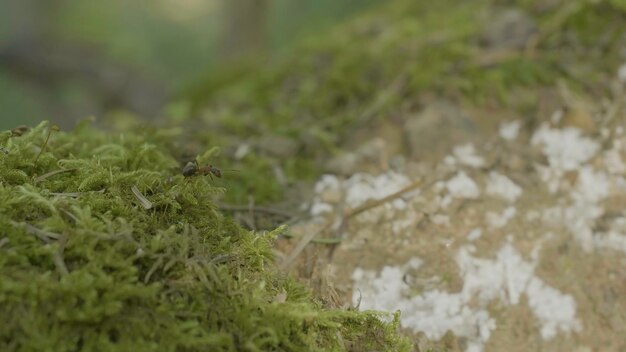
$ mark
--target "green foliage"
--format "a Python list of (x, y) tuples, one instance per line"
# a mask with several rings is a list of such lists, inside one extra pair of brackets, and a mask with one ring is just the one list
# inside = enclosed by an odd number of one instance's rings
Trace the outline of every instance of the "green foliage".
[[(117, 136), (100, 132), (83, 125), (72, 133), (56, 132), (44, 148), (50, 126), (43, 123), (21, 136), (1, 135), (0, 174), (0, 267), (0, 351), (317, 351), (368, 350), (405, 351), (410, 349), (408, 342), (397, 334), (398, 317), (391, 323), (383, 323), (379, 313), (329, 310), (314, 300), (305, 288), (277, 272), (272, 265), (272, 241), (282, 229), (263, 234), (245, 231), (218, 211), (211, 200), (211, 195), (223, 191), (213, 186), (206, 177), (182, 178), (178, 163), (169, 151), (171, 140), (161, 134), (139, 129)], [(134, 185), (154, 205), (146, 210), (131, 190)], [(287, 292), (286, 301), (275, 299), (280, 292)]]

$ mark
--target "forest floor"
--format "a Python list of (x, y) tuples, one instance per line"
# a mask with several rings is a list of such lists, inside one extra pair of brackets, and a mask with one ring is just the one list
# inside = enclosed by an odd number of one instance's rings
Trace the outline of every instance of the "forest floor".
[[(294, 49), (291, 54), (265, 62), (243, 62), (202, 75), (165, 111), (159, 136), (176, 140), (168, 145), (181, 167), (197, 157), (224, 170), (209, 180), (218, 208), (255, 233), (289, 224), (276, 242), (276, 265), (311, 287), (325, 307), (400, 312), (402, 330), (414, 338), (416, 351), (625, 351), (626, 347), (626, 250), (626, 59), (626, 5), (616, 0), (451, 1), (423, 2), (396, 0)], [(143, 125), (122, 113), (112, 114), (106, 125), (114, 130), (130, 131)], [(290, 302), (284, 291), (275, 296), (277, 301)]]
[[(312, 285), (329, 305), (402, 312), (402, 327), (416, 338), (417, 350), (484, 351), (620, 351), (626, 349), (626, 299), (620, 293), (626, 291), (626, 271), (624, 267), (626, 248), (626, 121), (612, 115), (620, 109), (621, 98), (604, 114), (597, 114), (599, 106), (575, 98), (561, 108), (555, 109), (549, 118), (533, 123), (516, 118), (513, 112), (500, 111), (496, 120), (492, 111), (477, 111), (445, 101), (434, 101), (402, 125), (389, 122), (374, 127), (364, 143), (335, 160), (339, 172), (322, 176), (315, 185), (311, 199), (304, 205), (310, 217), (291, 226), (291, 235), (279, 243), (279, 259), (298, 277)], [(312, 241), (290, 264), (289, 260), (306, 234), (316, 234)], [(418, 151), (412, 155), (395, 154), (399, 143), (414, 144)], [(566, 101), (572, 94), (562, 87), (559, 94)], [(419, 134), (410, 127), (419, 124)], [(372, 201), (392, 195), (382, 202)], [(616, 88), (622, 84), (616, 77)]]
[[(626, 250), (626, 154), (624, 19), (626, 9), (618, 1), (578, 1), (534, 1), (422, 2), (398, 1), (308, 44), (269, 71), (242, 71), (252, 77), (218, 90), (206, 83), (193, 92), (193, 103), (205, 109), (192, 140), (202, 138), (214, 145), (226, 145), (223, 162), (245, 172), (228, 180), (226, 199), (236, 219), (253, 230), (274, 228), (300, 209), (276, 247), (278, 265), (311, 286), (328, 306), (402, 312), (402, 329), (415, 336), (416, 350), (485, 351), (626, 351), (626, 299), (619, 294), (626, 288), (626, 271), (622, 269)], [(267, 218), (284, 219), (260, 225), (261, 209)]]

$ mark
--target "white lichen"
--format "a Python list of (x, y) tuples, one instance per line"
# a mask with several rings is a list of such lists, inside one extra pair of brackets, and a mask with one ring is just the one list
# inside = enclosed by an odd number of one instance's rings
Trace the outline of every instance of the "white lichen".
[(399, 309), (402, 313), (402, 326), (417, 331), (423, 331), (430, 339), (440, 339), (449, 329), (457, 335), (468, 339), (468, 350), (482, 351), (492, 332), (496, 327), (496, 319), (489, 314), (487, 307), (492, 301), (497, 300), (508, 305), (518, 305), (522, 295), (527, 295), (529, 306), (540, 324), (540, 335), (547, 340), (552, 339), (559, 333), (575, 332), (581, 330), (581, 323), (576, 314), (576, 303), (573, 297), (547, 285), (539, 278), (533, 274), (538, 260), (526, 261), (509, 241), (498, 252), (495, 260), (474, 257), (471, 253), (472, 246), (462, 247), (455, 258), (464, 282), (462, 290), (457, 293), (450, 293), (435, 289), (415, 295), (404, 279), (407, 270), (406, 266), (386, 266), (378, 273), (357, 268), (352, 277), (355, 288), (353, 298), (355, 304), (360, 301), (360, 309), (365, 310), (369, 309), (393, 311)]
[(453, 148), (453, 156), (449, 156), (444, 159), (444, 163), (451, 165), (456, 165), (457, 163), (461, 165), (477, 168), (483, 167), (485, 164), (484, 158), (478, 155), (473, 144), (469, 143), (468, 144), (457, 146)]
[(521, 127), (521, 122), (516, 120), (514, 121), (505, 122), (500, 125), (499, 132), (500, 137), (508, 141), (512, 141), (516, 139), (518, 137), (519, 131)]
[(490, 172), (486, 190), (487, 194), (499, 197), (511, 203), (515, 202), (522, 194), (522, 189), (516, 184), (506, 176), (494, 171)]
[(448, 191), (453, 197), (458, 198), (464, 198), (475, 199), (480, 195), (480, 191), (477, 184), (468, 176), (462, 171), (455, 176), (446, 182), (446, 187)]
[(495, 229), (501, 228), (507, 225), (510, 220), (516, 215), (516, 208), (511, 206), (506, 208), (500, 213), (490, 211), (485, 214), (486, 221), (490, 228)]
[(572, 171), (577, 169), (583, 164), (589, 160), (597, 153), (600, 148), (600, 144), (589, 138), (583, 136), (581, 131), (577, 128), (569, 127), (562, 129), (552, 129), (544, 125), (534, 133), (530, 144), (540, 146), (551, 168), (566, 171)]

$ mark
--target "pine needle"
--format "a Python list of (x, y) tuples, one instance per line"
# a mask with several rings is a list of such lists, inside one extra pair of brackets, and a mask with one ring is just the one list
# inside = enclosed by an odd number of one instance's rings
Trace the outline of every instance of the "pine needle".
[(146, 198), (134, 184), (131, 188), (131, 190), (135, 196), (144, 208), (147, 210), (151, 209), (153, 207), (153, 203)]

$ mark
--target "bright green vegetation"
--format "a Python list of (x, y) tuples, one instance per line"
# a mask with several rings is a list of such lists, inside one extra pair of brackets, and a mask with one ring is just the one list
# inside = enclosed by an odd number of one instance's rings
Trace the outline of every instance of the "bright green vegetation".
[[(258, 164), (261, 157), (285, 165), (299, 165), (285, 171), (291, 181), (314, 178), (324, 170), (321, 162), (341, 150), (357, 131), (390, 118), (402, 119), (415, 113), (432, 99), (449, 99), (460, 104), (486, 108), (506, 108), (517, 112), (529, 119), (536, 119), (538, 100), (546, 89), (554, 91), (559, 80), (575, 91), (594, 97), (608, 96), (608, 84), (623, 60), (620, 51), (624, 46), (626, 13), (623, 1), (563, 1), (561, 5), (549, 7), (541, 0), (520, 1), (515, 8), (525, 14), (537, 29), (525, 49), (485, 46), (483, 37), (488, 25), (498, 19), (502, 10), (511, 9), (511, 1), (422, 1), (400, 0), (382, 4), (369, 13), (331, 31), (319, 33), (317, 37), (264, 67), (258, 63), (213, 72), (188, 92), (184, 99), (191, 102), (192, 111), (202, 114), (206, 127), (197, 136), (224, 146), (245, 142), (260, 136), (276, 134), (297, 142), (297, 152), (285, 158), (277, 158), (259, 153), (250, 167), (245, 163), (235, 168), (257, 170), (259, 177), (272, 187), (273, 173), (267, 169), (259, 170)], [(238, 186), (253, 193), (255, 188), (242, 181)], [(275, 200), (270, 197), (258, 197), (259, 202)], [(194, 117), (192, 125), (199, 123)]]
[(173, 139), (168, 133), (147, 129), (128, 130), (125, 134), (102, 133), (85, 124), (70, 133), (54, 132), (46, 148), (41, 149), (50, 129), (47, 123), (41, 124), (20, 137), (7, 131), (0, 134), (0, 292), (0, 351), (215, 351), (408, 351), (411, 345), (397, 333), (398, 316), (390, 323), (381, 322), (382, 313), (328, 309), (312, 297), (307, 289), (275, 270), (272, 264), (272, 241), (281, 232), (257, 233), (245, 231), (218, 211), (210, 196), (225, 190), (214, 187), (207, 177), (183, 178), (174, 155)]

